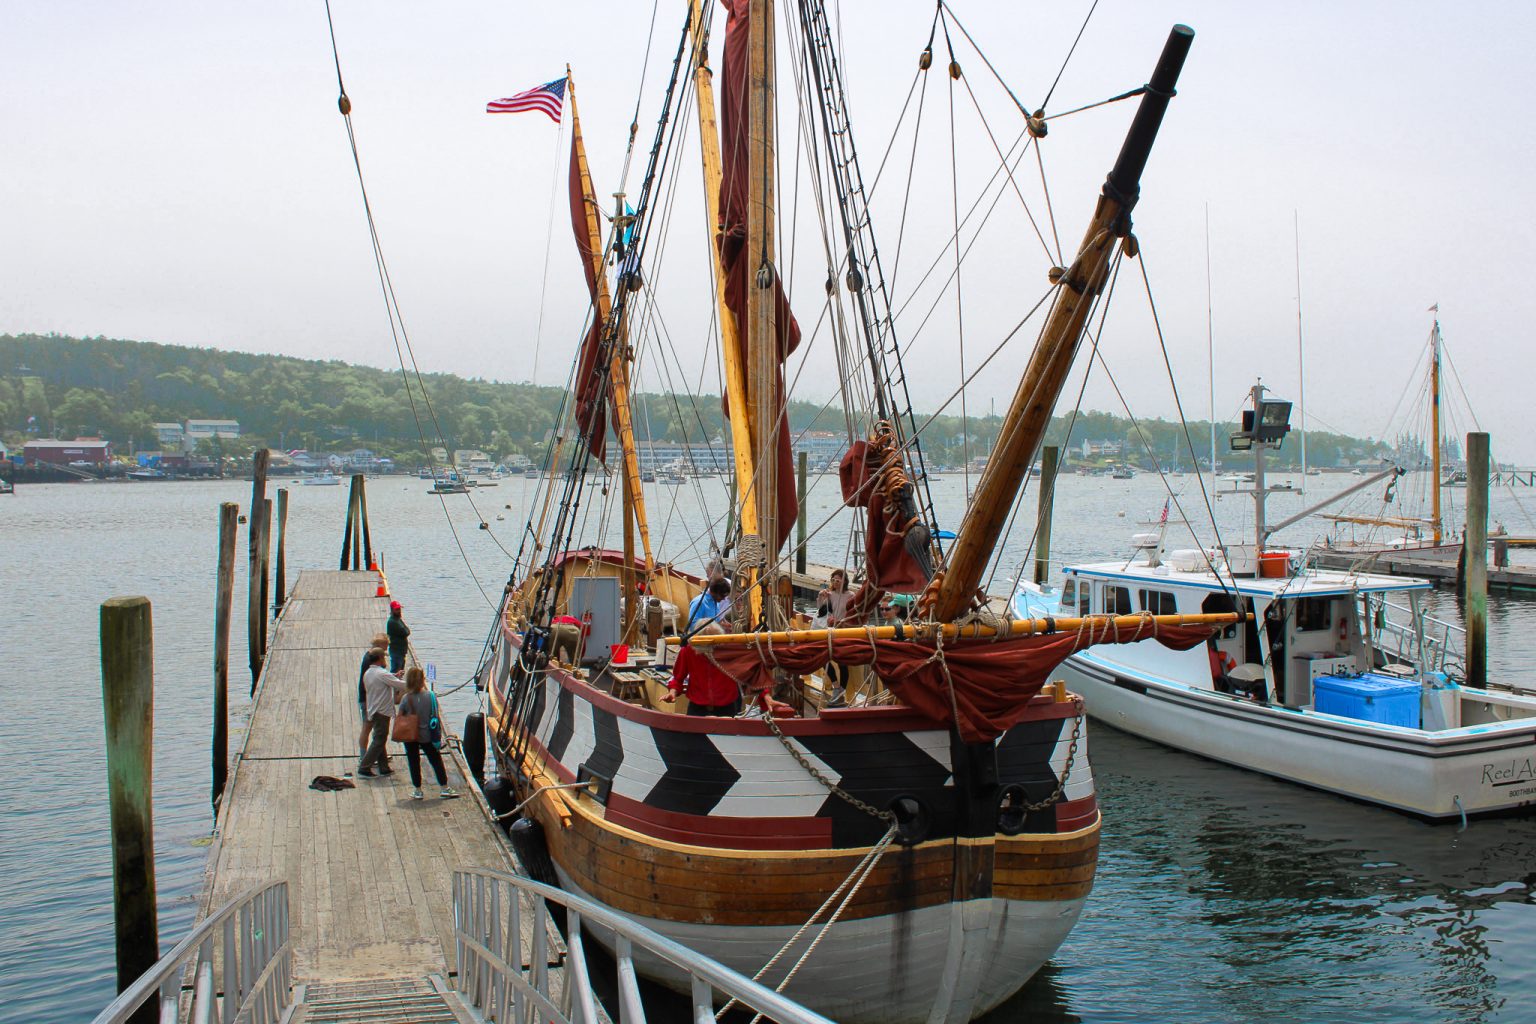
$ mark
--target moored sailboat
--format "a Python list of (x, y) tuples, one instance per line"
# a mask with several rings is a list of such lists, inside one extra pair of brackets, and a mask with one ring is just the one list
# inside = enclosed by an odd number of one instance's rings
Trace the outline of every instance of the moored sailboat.
[[(1000, 1004), (1051, 957), (1079, 917), (1095, 876), (1100, 824), (1080, 699), (1045, 681), (1063, 657), (1110, 632), (1190, 649), (1235, 612), (1116, 620), (1016, 620), (993, 610), (977, 592), (1063, 384), (1112, 255), (1127, 239), (1142, 170), (1194, 33), (1178, 25), (1169, 38), (1074, 262), (1052, 278), (1054, 301), (965, 521), (946, 552), (927, 497), (918, 430), (897, 390), (904, 387), (826, 12), (813, 0), (797, 6), (807, 68), (824, 103), (819, 115), (845, 251), (829, 270), (829, 296), (844, 282), (870, 352), (876, 414), (840, 464), (844, 504), (859, 511), (866, 575), (825, 626), (799, 620), (789, 597), (784, 548), (798, 509), (790, 475), (783, 364), (800, 335), (774, 256), (774, 6), (761, 0), (727, 0), (721, 125), (717, 134), (705, 7), (693, 0), (638, 202), (615, 201), (613, 240), (605, 244), (570, 81), (572, 219), (594, 313), (576, 363), (569, 466), (534, 514), (528, 559), (510, 581), (482, 678), (500, 782), (490, 787), (495, 802), (523, 813), (516, 829), (530, 870), (700, 950), (842, 1022), (967, 1021)], [(710, 224), (735, 488), (731, 607), (701, 604), (726, 564), (692, 575), (658, 558), (652, 546), (629, 406), (633, 308), (641, 299), (671, 122), (692, 105), (697, 113)], [(616, 439), (623, 549), (576, 541), (590, 464), (606, 457), (610, 417)], [(704, 714), (667, 694), (668, 666), (680, 657), (737, 693), (726, 714)], [(913, 617), (877, 627), (867, 621), (885, 594), (908, 595)], [(837, 668), (852, 702), (840, 708), (823, 699)], [(663, 964), (639, 962), (658, 981), (682, 984)]]

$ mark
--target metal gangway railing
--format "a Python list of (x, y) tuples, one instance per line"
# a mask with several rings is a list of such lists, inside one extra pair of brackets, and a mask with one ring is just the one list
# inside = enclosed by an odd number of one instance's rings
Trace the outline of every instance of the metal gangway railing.
[[(458, 989), (463, 999), (496, 1024), (519, 1024), (536, 1019), (568, 1024), (601, 1024), (608, 1019), (600, 1014), (584, 953), (584, 923), (613, 935), (620, 1024), (644, 1024), (645, 1017), (634, 959), (637, 946), (690, 979), (693, 1022), (713, 1024), (717, 994), (780, 1024), (832, 1024), (826, 1018), (695, 951), (588, 900), (520, 876), (480, 869), (455, 871), (453, 888)], [(549, 903), (565, 907), (568, 927), (563, 991), (554, 991), (548, 960)], [(531, 924), (531, 937), (524, 949), (523, 924)]]
[[(292, 954), (287, 881), (248, 888), (197, 925), (195, 929), (95, 1017), (93, 1024), (126, 1024), (149, 999), (157, 998), (160, 1024), (176, 1024), (181, 1018), (192, 1024), (247, 1024), (276, 1024), (291, 1004)], [(193, 968), (190, 1004), (182, 1017), (183, 977), (189, 965)], [(216, 960), (222, 979), (222, 992), (216, 990)]]

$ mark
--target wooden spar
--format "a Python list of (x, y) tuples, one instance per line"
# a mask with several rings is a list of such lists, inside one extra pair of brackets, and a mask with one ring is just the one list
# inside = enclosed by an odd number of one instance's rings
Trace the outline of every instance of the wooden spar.
[[(1151, 620), (1157, 627), (1227, 625), (1252, 618), (1251, 613), (1212, 613), (1183, 615), (1128, 615), (1022, 619), (1009, 622), (1005, 635), (1012, 637), (1052, 633), (1086, 632), (1109, 643), (1117, 631), (1139, 629)], [(688, 644), (699, 647), (805, 643), (825, 643), (829, 640), (897, 639), (897, 629), (893, 626), (865, 627), (849, 627), (725, 634), (700, 633), (689, 637)], [(979, 622), (962, 626), (949, 623), (915, 622), (901, 626), (902, 638), (920, 641), (932, 639), (936, 632), (942, 634), (945, 640), (994, 637), (999, 633), (994, 627)]]
[[(723, 372), (735, 471), (732, 508), (739, 494), (741, 524), (757, 524), (757, 501), (755, 449), (752, 439), (745, 370), (741, 363), (739, 325), (726, 300), (726, 284), (719, 246), (720, 221), (721, 157), (711, 70), (708, 65), (708, 39), (703, 29), (702, 0), (690, 0), (690, 23), (693, 35), (693, 56), (706, 210), (716, 288)], [(743, 566), (744, 588), (748, 597), (750, 621), (760, 621), (761, 594), (756, 585), (757, 566)]]
[(1432, 332), (1431, 388), (1432, 444), (1432, 518), (1433, 544), (1441, 544), (1443, 533), (1441, 503), (1442, 469), (1441, 459), (1440, 402), (1440, 335), (1437, 317)]
[(746, 368), (756, 466), (757, 518), (753, 525), (760, 540), (764, 562), (762, 589), (773, 593), (778, 551), (778, 486), (777, 442), (780, 404), (778, 392), (779, 364), (776, 293), (771, 280), (776, 275), (774, 226), (776, 214), (774, 170), (775, 67), (774, 58), (774, 6), (771, 0), (750, 0), (747, 83), (747, 217), (742, 259), (749, 261), (747, 285)]
[(1107, 277), (1110, 258), (1119, 239), (1129, 235), (1129, 213), (1138, 198), (1140, 178), (1193, 37), (1193, 30), (1178, 24), (1172, 30), (1111, 173), (1106, 182), (1076, 259), (1063, 275), (1051, 310), (1015, 395), (954, 543), (939, 588), (933, 617), (946, 622), (962, 615), (971, 605), (1066, 380), (1089, 315)]
[(807, 571), (807, 512), (806, 508), (807, 486), (808, 453), (803, 449), (798, 452), (797, 469), (797, 510), (795, 560), (795, 571), (803, 576)]
[[(621, 325), (610, 348), (609, 387), (621, 447), (625, 480), (623, 513), (627, 522), (632, 519), (638, 526), (645, 560), (647, 580), (653, 574), (655, 565), (644, 507), (634, 434), (629, 388), (629, 361), (626, 337)], [(567, 99), (570, 107), (573, 138), (573, 158), (577, 163), (585, 209), (585, 220), (594, 277), (597, 283), (596, 315), (602, 331), (607, 331), (612, 305), (604, 268), (604, 248), (593, 186), (580, 125), (573, 78), (567, 73)], [(632, 557), (626, 561), (625, 575), (632, 575)], [(606, 425), (599, 423), (592, 427), (596, 430), (604, 430)], [(626, 596), (633, 593), (632, 581), (626, 590)]]

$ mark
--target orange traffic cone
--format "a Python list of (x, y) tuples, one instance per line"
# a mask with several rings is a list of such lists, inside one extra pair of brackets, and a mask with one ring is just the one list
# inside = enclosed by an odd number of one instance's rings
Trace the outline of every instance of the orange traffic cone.
[(376, 593), (376, 597), (385, 597), (389, 596), (387, 584), (381, 579), (378, 585)]

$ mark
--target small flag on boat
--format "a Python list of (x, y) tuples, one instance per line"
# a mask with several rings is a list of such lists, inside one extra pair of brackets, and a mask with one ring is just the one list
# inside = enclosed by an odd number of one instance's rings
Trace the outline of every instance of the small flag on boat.
[(567, 80), (562, 78), (544, 84), (509, 97), (491, 101), (487, 104), (486, 113), (513, 113), (534, 110), (545, 112), (555, 123), (560, 121)]
[(1427, 311), (1434, 312), (1438, 312), (1438, 303), (1437, 303), (1429, 307)]
[(1165, 502), (1160, 515), (1159, 524), (1166, 524), (1168, 520), (1170, 499), (1165, 497)]

